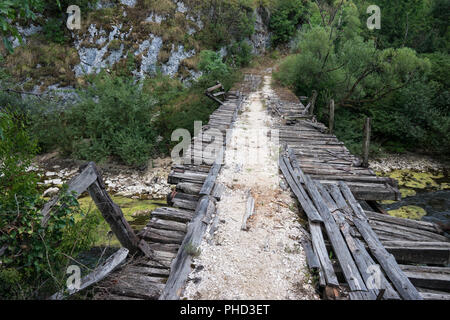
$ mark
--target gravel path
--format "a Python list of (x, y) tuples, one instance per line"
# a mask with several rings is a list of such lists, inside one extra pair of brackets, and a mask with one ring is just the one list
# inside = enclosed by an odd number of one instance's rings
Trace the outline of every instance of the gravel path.
[[(300, 240), (303, 236), (303, 230), (298, 220), (298, 211), (289, 191), (283, 191), (280, 187), (277, 159), (279, 149), (275, 132), (269, 133), (272, 121), (265, 109), (262, 97), (271, 93), (270, 84), (270, 77), (265, 77), (264, 88), (252, 94), (237, 122), (225, 155), (225, 164), (218, 179), (226, 186), (225, 193), (217, 207), (219, 218), (217, 230), (212, 237), (205, 237), (200, 247), (201, 253), (194, 261), (194, 270), (190, 275), (184, 294), (185, 299), (274, 299), (318, 299), (312, 286)], [(242, 221), (246, 208), (246, 202), (248, 189), (255, 200), (255, 212), (246, 225), (250, 228), (246, 231), (241, 230)]]

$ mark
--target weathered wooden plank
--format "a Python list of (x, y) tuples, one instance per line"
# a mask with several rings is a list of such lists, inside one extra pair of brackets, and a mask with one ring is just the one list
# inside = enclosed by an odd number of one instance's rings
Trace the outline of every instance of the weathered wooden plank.
[(450, 248), (440, 247), (438, 246), (425, 248), (417, 242), (417, 246), (414, 246), (414, 244), (402, 246), (395, 244), (390, 244), (389, 242), (385, 243), (385, 247), (388, 252), (392, 254), (399, 263), (427, 264), (434, 265), (438, 265), (445, 266), (450, 264)]
[(217, 159), (211, 168), (205, 181), (200, 191), (200, 195), (204, 196), (205, 195), (210, 195), (213, 189), (216, 180), (221, 168), (221, 165), (223, 161), (223, 156), (224, 152), (223, 147), (217, 157)]
[(225, 190), (225, 186), (221, 183), (216, 182), (212, 192), (212, 196), (217, 200), (220, 201)]
[[(441, 232), (434, 223), (430, 222), (413, 220), (409, 219), (395, 217), (374, 212), (370, 211), (365, 211), (365, 213), (370, 220), (375, 220), (388, 223), (395, 224), (421, 230), (432, 232), (437, 234), (441, 234)], [(450, 240), (448, 240), (450, 244)]]
[(186, 224), (184, 223), (153, 217), (150, 221), (148, 225), (149, 227), (157, 229), (170, 230), (175, 231), (179, 231), (185, 233), (186, 231)]
[(333, 264), (332, 264), (328, 253), (325, 244), (320, 223), (313, 222), (309, 219), (309, 228), (310, 230), (312, 243), (314, 250), (317, 255), (321, 265), (321, 270), (325, 281), (327, 285), (333, 286), (335, 287), (339, 287), (339, 282), (334, 271)]
[(202, 185), (200, 184), (191, 183), (185, 182), (181, 182), (177, 184), (176, 189), (178, 191), (189, 194), (195, 195), (199, 195)]
[[(351, 211), (341, 193), (337, 185), (328, 186), (327, 188), (322, 187), (318, 184), (321, 193), (329, 205), (333, 216), (338, 224), (344, 236), (366, 284), (369, 289), (372, 289), (377, 297), (381, 294), (379, 290), (384, 290), (383, 295), (383, 299), (392, 299), (396, 300), (400, 299), (399, 295), (395, 291), (385, 277), (378, 266), (367, 251), (365, 247), (360, 240), (354, 237), (355, 231), (347, 222), (346, 217), (349, 217)], [(378, 283), (374, 283), (375, 278), (380, 281)], [(326, 190), (330, 194), (327, 196)], [(374, 272), (379, 273), (374, 276)]]
[(364, 212), (351, 193), (349, 188), (342, 181), (339, 186), (339, 187), (346, 200), (352, 208), (354, 214), (353, 221), (356, 227), (368, 245), (370, 250), (389, 278), (400, 295), (403, 299), (422, 300), (423, 298), (407, 277), (402, 271), (394, 258), (384, 247), (373, 230), (370, 227)]
[(416, 287), (427, 288), (437, 290), (450, 291), (450, 267), (433, 267), (427, 266), (405, 265), (400, 265), (400, 267), (407, 276)]
[(108, 286), (108, 291), (122, 296), (128, 296), (134, 298), (149, 300), (156, 300), (159, 296), (163, 289), (164, 285), (163, 283), (158, 283), (154, 282), (152, 277), (147, 276), (138, 274), (127, 273), (127, 274), (116, 279), (114, 284)]
[(184, 284), (191, 270), (190, 264), (191, 262), (191, 257), (189, 249), (196, 248), (200, 245), (201, 240), (213, 213), (215, 209), (215, 205), (211, 197), (205, 196), (200, 199), (193, 218), (191, 222), (188, 226), (188, 230), (176, 257), (172, 262), (170, 275), (165, 287), (159, 299), (162, 300), (174, 300), (179, 299)]
[(385, 230), (389, 232), (396, 233), (404, 235), (410, 235), (411, 240), (417, 239), (417, 241), (428, 241), (439, 242), (439, 241), (443, 242), (448, 241), (446, 237), (433, 232), (418, 229), (405, 226), (377, 220), (369, 220), (369, 224), (371, 225), (373, 229)]
[(66, 298), (102, 280), (103, 279), (125, 260), (129, 252), (127, 248), (122, 248), (112, 255), (100, 266), (96, 268), (93, 272), (86, 276), (81, 279), (79, 288), (72, 288), (64, 289), (56, 293), (49, 298), (51, 300), (61, 300)]
[(253, 215), (255, 202), (253, 196), (252, 198), (251, 194), (249, 189), (247, 196), (246, 209), (245, 215), (244, 213), (241, 229), (242, 230), (248, 230), (247, 224), (247, 220)]
[(359, 271), (346, 243), (336, 223), (333, 218), (329, 209), (326, 205), (315, 184), (308, 176), (305, 176), (305, 185), (308, 192), (322, 218), (329, 238), (344, 274), (351, 291), (367, 291), (367, 289)]
[(280, 168), (282, 172), (293, 192), (296, 196), (302, 207), (305, 213), (312, 222), (321, 222), (323, 221), (321, 217), (314, 206), (312, 206), (310, 202), (305, 198), (294, 178), (292, 174), (293, 169), (288, 169), (289, 161), (285, 156), (281, 156), (279, 162)]
[[(90, 162), (82, 171), (80, 174), (71, 179), (68, 183), (68, 187), (67, 192), (70, 194), (74, 194), (75, 197), (77, 197), (85, 191), (93, 182), (97, 180), (97, 171), (93, 162)], [(52, 209), (59, 199), (59, 194), (45, 204), (41, 212), (42, 217), (41, 221), (41, 225), (44, 229), (48, 224), (50, 217), (50, 213)]]
[(101, 178), (97, 172), (97, 180), (89, 186), (88, 191), (102, 215), (121, 244), (131, 252), (129, 253), (135, 253), (139, 250), (138, 246), (139, 240), (131, 227), (125, 219), (122, 210), (112, 200), (102, 185)]
[(164, 208), (158, 208), (152, 212), (152, 217), (156, 217), (162, 219), (177, 221), (186, 223), (190, 221), (195, 213), (192, 211), (184, 210), (180, 209), (167, 207), (162, 207)]
[(306, 256), (307, 263), (310, 270), (314, 272), (319, 271), (321, 266), (320, 265), (319, 259), (314, 251), (312, 247), (311, 241), (308, 239), (304, 239), (301, 243)]

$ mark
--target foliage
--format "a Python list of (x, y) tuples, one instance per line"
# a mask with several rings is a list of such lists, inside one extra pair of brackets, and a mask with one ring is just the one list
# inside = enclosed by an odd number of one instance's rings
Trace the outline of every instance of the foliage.
[[(56, 205), (52, 211), (47, 228), (41, 225), (42, 215), (40, 211), (43, 204), (37, 185), (37, 177), (35, 173), (28, 170), (32, 158), (37, 150), (36, 142), (30, 138), (25, 129), (23, 119), (17, 113), (4, 109), (0, 115), (0, 160), (2, 176), (0, 178), (0, 243), (8, 245), (5, 254), (1, 257), (0, 274), (1, 283), (0, 288), (0, 297), (4, 299), (27, 298), (39, 293), (44, 287), (52, 291), (59, 287), (59, 279), (65, 274), (64, 265), (68, 263), (67, 256), (76, 254), (90, 245), (91, 228), (82, 228), (85, 222), (81, 224), (75, 222), (75, 215), (82, 215), (75, 198), (64, 189)], [(83, 229), (83, 236), (77, 235), (78, 241), (66, 241), (66, 236)]]
[(203, 88), (204, 91), (208, 87), (215, 85), (217, 80), (224, 86), (226, 90), (229, 90), (232, 84), (235, 80), (235, 74), (231, 68), (223, 61), (223, 59), (219, 53), (209, 50), (203, 50), (200, 54), (200, 60), (198, 66), (199, 70), (204, 74), (202, 76), (195, 85), (196, 88)]
[(254, 32), (254, 25), (255, 19), (253, 13), (254, 5), (252, 0), (209, 0), (200, 2), (196, 1), (191, 4), (194, 9), (199, 12), (203, 18), (205, 25), (196, 37), (202, 42), (204, 48), (214, 50), (218, 50), (222, 47), (230, 44), (233, 39), (239, 42), (251, 36)]
[(64, 26), (63, 21), (60, 19), (51, 18), (44, 24), (43, 28), (43, 32), (45, 37), (48, 41), (56, 42), (55, 43), (63, 44), (67, 42), (67, 38), (65, 37)]
[[(449, 35), (448, 26), (450, 7), (450, 2), (446, 0), (399, 0), (395, 1), (381, 0), (376, 3), (382, 10), (381, 22), (382, 26), (380, 30), (370, 31), (365, 29), (365, 37), (376, 37), (378, 45), (382, 48), (407, 46), (412, 48), (419, 52), (448, 51)], [(365, 20), (367, 17), (365, 10), (372, 2), (365, 0), (355, 1), (360, 9), (361, 19)]]
[[(155, 154), (157, 147), (155, 142), (157, 135), (153, 123), (156, 101), (151, 95), (141, 90), (139, 85), (134, 83), (133, 78), (115, 77), (104, 73), (99, 76), (91, 78), (88, 89), (79, 92), (81, 101), (73, 106), (63, 110), (34, 110), (32, 114), (34, 126), (33, 131), (46, 148), (58, 144), (66, 154), (72, 154), (81, 159), (87, 159), (99, 162), (106, 160), (110, 156), (118, 158), (121, 162), (131, 165), (143, 165), (150, 156)], [(53, 127), (48, 128), (48, 123), (52, 123)]]
[(3, 42), (6, 48), (10, 52), (12, 52), (12, 45), (9, 39), (10, 35), (11, 37), (19, 39), (20, 42), (23, 42), (17, 29), (10, 21), (13, 21), (17, 19), (30, 19), (34, 20), (36, 16), (34, 11), (41, 9), (43, 4), (43, 0), (10, 0), (0, 2), (0, 35), (2, 36)]
[(319, 94), (317, 113), (320, 120), (326, 121), (327, 113), (325, 109), (330, 99), (336, 100), (336, 132), (341, 139), (348, 143), (353, 150), (359, 149), (362, 128), (361, 121), (366, 116), (372, 117), (373, 125), (374, 147), (381, 143), (385, 149), (392, 151), (403, 151), (407, 149), (418, 149), (422, 145), (422, 151), (442, 152), (443, 149), (448, 150), (449, 143), (448, 138), (448, 86), (446, 82), (448, 70), (448, 55), (444, 53), (436, 53), (419, 56), (413, 49), (402, 46), (396, 48), (385, 45), (379, 46), (379, 39), (367, 35), (360, 21), (358, 7), (349, 1), (340, 6), (324, 7), (317, 6), (310, 14), (315, 24), (304, 28), (298, 35), (294, 54), (285, 59), (274, 76), (280, 83), (294, 88), (299, 95), (310, 95), (312, 90), (317, 90)]
[(272, 42), (276, 47), (276, 45), (288, 42), (294, 34), (298, 25), (303, 21), (305, 13), (304, 1), (300, 0), (277, 0), (274, 5), (270, 19), (269, 26), (270, 29), (273, 33), (272, 38)]
[(228, 60), (230, 61), (230, 65), (237, 68), (243, 67), (247, 67), (250, 63), (252, 59), (252, 48), (251, 46), (246, 40), (238, 42), (232, 43), (234, 44), (230, 46), (228, 56), (229, 56)]

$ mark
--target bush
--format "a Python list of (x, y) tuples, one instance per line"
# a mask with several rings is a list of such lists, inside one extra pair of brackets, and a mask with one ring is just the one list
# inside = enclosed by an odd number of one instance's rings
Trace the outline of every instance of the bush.
[[(6, 245), (6, 250), (1, 257), (0, 270), (0, 299), (32, 298), (37, 294), (52, 292), (61, 287), (58, 280), (65, 276), (65, 271), (64, 267), (68, 261), (68, 256), (72, 256), (92, 245), (93, 228), (84, 228), (86, 220), (75, 221), (75, 215), (81, 218), (82, 214), (74, 197), (63, 188), (58, 202), (52, 210), (50, 219), (46, 228), (41, 226), (43, 201), (37, 186), (37, 175), (28, 169), (37, 150), (36, 142), (27, 135), (22, 117), (16, 113), (3, 109), (0, 115), (0, 182), (0, 240), (1, 246)], [(77, 233), (77, 241), (67, 241), (67, 235)]]
[(205, 89), (210, 86), (215, 85), (216, 81), (220, 82), (229, 90), (229, 83), (233, 81), (232, 78), (232, 73), (229, 67), (224, 63), (222, 58), (219, 53), (209, 50), (204, 50), (200, 52), (200, 60), (198, 66), (199, 70), (204, 74), (202, 76), (195, 85), (196, 87)]
[(305, 11), (302, 0), (276, 0), (274, 7), (275, 7), (270, 18), (269, 27), (273, 34), (271, 39), (274, 46), (284, 43), (288, 42), (294, 34), (298, 25), (299, 25), (304, 17)]
[(252, 59), (252, 48), (250, 44), (246, 41), (240, 41), (242, 42), (237, 42), (232, 45), (229, 49), (229, 60), (231, 60), (231, 65), (234, 67), (238, 68), (243, 67), (247, 67), (250, 63)]
[(158, 152), (156, 143), (157, 133), (154, 123), (157, 101), (151, 94), (145, 92), (130, 78), (110, 76), (104, 73), (91, 79), (89, 88), (84, 91), (79, 91), (81, 102), (64, 110), (55, 109), (50, 112), (45, 108), (31, 113), (33, 127), (32, 131), (46, 147), (59, 146), (65, 154), (71, 154), (80, 159), (100, 162), (105, 161), (108, 157), (112, 157), (128, 165), (139, 166), (145, 164), (148, 158)]
[(55, 18), (51, 18), (47, 20), (47, 21), (43, 26), (43, 32), (46, 39), (55, 43), (61, 44), (65, 44), (68, 40), (65, 35), (65, 29), (66, 27), (64, 22), (61, 18), (59, 19)]

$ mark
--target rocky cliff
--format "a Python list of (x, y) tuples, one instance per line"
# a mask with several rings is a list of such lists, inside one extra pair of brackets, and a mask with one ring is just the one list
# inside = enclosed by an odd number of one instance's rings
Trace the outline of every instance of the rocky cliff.
[[(82, 13), (81, 29), (71, 31), (66, 43), (54, 43), (42, 37), (43, 27), (48, 19), (41, 16), (34, 24), (18, 27), (24, 38), (24, 44), (14, 43), (15, 49), (14, 53), (6, 57), (4, 65), (27, 91), (40, 92), (50, 89), (61, 88), (70, 88), (83, 83), (83, 79), (86, 75), (97, 73), (101, 70), (127, 70), (136, 76), (143, 77), (158, 72), (188, 82), (201, 76), (197, 66), (199, 52), (204, 49), (220, 50), (221, 54), (226, 57), (230, 45), (237, 41), (245, 41), (251, 45), (254, 54), (262, 54), (270, 44), (270, 35), (268, 31), (269, 10), (258, 6), (246, 7), (245, 17), (252, 25), (253, 30), (243, 39), (232, 39), (242, 33), (235, 25), (243, 23), (236, 20), (236, 12), (225, 6), (223, 1), (175, 0), (100, 0), (88, 14)], [(212, 21), (220, 24), (222, 18), (227, 34), (214, 35), (214, 39), (222, 37), (221, 42), (211, 43), (210, 34), (218, 30), (210, 30)]]

